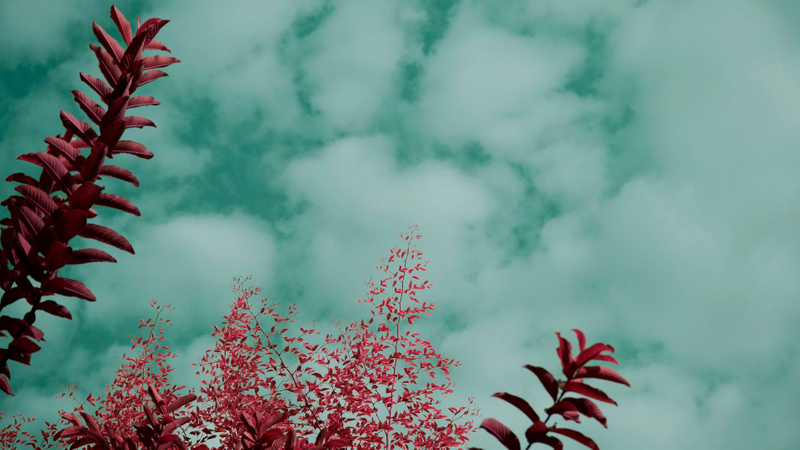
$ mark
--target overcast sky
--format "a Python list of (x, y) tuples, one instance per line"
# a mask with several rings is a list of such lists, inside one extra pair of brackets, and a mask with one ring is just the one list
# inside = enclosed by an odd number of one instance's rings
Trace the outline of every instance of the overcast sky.
[[(129, 133), (156, 154), (150, 162), (120, 155), (119, 163), (140, 177), (139, 189), (108, 181), (108, 191), (127, 196), (143, 212), (140, 218), (103, 210), (97, 221), (123, 233), (136, 249), (135, 257), (109, 248), (119, 264), (91, 264), (66, 271), (96, 293), (96, 303), (64, 298), (75, 320), (39, 318), (47, 342), (28, 367), (11, 363), (16, 398), (0, 397), (0, 410), (55, 421), (55, 409), (73, 406), (52, 401), (61, 384), (78, 384), (82, 395), (102, 393), (141, 318), (150, 317), (149, 299), (164, 300), (176, 309), (166, 343), (182, 357), (173, 362), (183, 384), (194, 385), (191, 364), (212, 342), (210, 334), (232, 300), (231, 277), (249, 274), (270, 300), (299, 305), (301, 322), (365, 318), (364, 285), (409, 223), (421, 226), (419, 246), (430, 262), (426, 274), (435, 287), (421, 298), (437, 305), (433, 315), (414, 324), (439, 350), (464, 363), (451, 377), (458, 385), (450, 401), (457, 405), (472, 395), (483, 416), (501, 419), (522, 436), (526, 417), (491, 394), (503, 390), (526, 398), (540, 413), (548, 398), (524, 363), (559, 371), (554, 332), (582, 328), (590, 340), (612, 344), (632, 389), (597, 381), (620, 405), (603, 405), (610, 429), (588, 421), (576, 426), (606, 450), (799, 448), (800, 318), (800, 112), (800, 6), (784, 1), (513, 0), (313, 1), (136, 1), (117, 4), (135, 25), (135, 15), (171, 19), (158, 36), (183, 63), (166, 69), (170, 76), (141, 89), (163, 103), (136, 112), (154, 120), (159, 127)], [(112, 32), (108, 1), (0, 2), (0, 158), (3, 177), (32, 167), (14, 159), (22, 153), (44, 150), (43, 139), (61, 132), (59, 109), (81, 114), (69, 90), (84, 89), (77, 72), (101, 76), (90, 50), (92, 19)], [(500, 445), (481, 430), (470, 443), (490, 450)], [(2, 183), (0, 198), (12, 194), (12, 183)]]

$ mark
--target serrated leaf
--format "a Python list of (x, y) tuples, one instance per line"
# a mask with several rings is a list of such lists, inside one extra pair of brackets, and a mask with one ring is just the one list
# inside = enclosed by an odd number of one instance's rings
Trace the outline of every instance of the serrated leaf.
[(111, 229), (97, 224), (87, 224), (86, 226), (79, 235), (82, 237), (96, 240), (107, 244), (132, 254), (134, 254), (133, 248), (127, 239), (126, 239)]

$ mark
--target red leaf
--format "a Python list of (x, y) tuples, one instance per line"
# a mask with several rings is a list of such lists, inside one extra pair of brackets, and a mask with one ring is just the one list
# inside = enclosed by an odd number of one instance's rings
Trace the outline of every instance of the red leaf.
[(160, 55), (156, 55), (143, 58), (143, 62), (142, 69), (145, 70), (164, 67), (177, 63), (182, 62), (178, 59), (173, 57), (169, 57)]
[(143, 145), (134, 141), (121, 140), (113, 148), (113, 153), (127, 153), (141, 158), (148, 159), (152, 158), (154, 155)]
[(50, 247), (45, 258), (45, 263), (49, 271), (54, 271), (60, 269), (71, 260), (73, 252), (69, 246), (59, 241), (54, 241), (50, 246)]
[(142, 128), (146, 126), (157, 127), (152, 121), (148, 119), (143, 117), (133, 116), (128, 116), (124, 118), (125, 122), (125, 128)]
[(520, 442), (516, 435), (506, 426), (497, 420), (489, 418), (482, 421), (482, 422), (480, 427), (486, 430), (501, 442), (503, 446), (510, 450), (520, 450)]
[(595, 403), (588, 399), (580, 398), (566, 398), (546, 410), (547, 414), (563, 414), (572, 411), (580, 413), (588, 417), (596, 419), (602, 425), (607, 428), (607, 420), (600, 409)]
[(566, 383), (562, 390), (566, 392), (575, 392), (596, 400), (616, 405), (618, 404), (602, 391), (598, 389), (575, 380), (573, 380)]
[(614, 352), (613, 347), (602, 343), (596, 343), (590, 347), (580, 353), (576, 359), (576, 364), (578, 367), (582, 366), (597, 356), (604, 351)]
[(75, 297), (90, 301), (95, 301), (96, 297), (88, 289), (84, 284), (79, 281), (60, 277), (58, 277), (45, 281), (42, 285), (42, 289), (43, 295), (59, 294), (64, 296)]
[(569, 437), (574, 440), (584, 445), (593, 450), (599, 450), (599, 448), (595, 442), (581, 433), (575, 430), (552, 427), (549, 431), (556, 433)]
[(80, 79), (86, 83), (90, 87), (99, 95), (104, 103), (108, 104), (108, 100), (107, 100), (112, 93), (112, 89), (101, 80), (89, 75), (87, 75), (81, 72), (80, 75)]
[(557, 349), (557, 353), (560, 359), (564, 375), (570, 378), (575, 369), (575, 363), (572, 354), (572, 348), (570, 343), (557, 332), (556, 334), (559, 340), (559, 346)]
[(78, 149), (73, 146), (72, 144), (61, 138), (55, 137), (45, 138), (45, 142), (49, 144), (50, 148), (55, 150), (66, 159), (70, 162), (75, 170), (80, 170), (81, 164), (85, 159)]
[(98, 136), (91, 126), (87, 123), (79, 120), (69, 113), (61, 109), (60, 116), (63, 126), (69, 131), (71, 131), (88, 145), (90, 146), (93, 144), (93, 140)]
[(550, 396), (552, 397), (553, 401), (556, 401), (558, 394), (558, 384), (552, 374), (550, 374), (545, 368), (530, 365), (526, 365), (523, 367), (533, 372), (538, 378)]
[(37, 187), (25, 185), (16, 186), (15, 190), (23, 195), (30, 203), (43, 211), (48, 215), (51, 215), (58, 210), (58, 205), (51, 199), (49, 195)]
[(94, 52), (97, 59), (99, 68), (106, 81), (112, 86), (116, 86), (122, 74), (122, 72), (110, 54), (101, 47), (94, 44), (90, 44), (90, 49)]
[(9, 382), (5, 375), (0, 375), (0, 389), (4, 392), (9, 395), (14, 396), (14, 394), (12, 390)]
[(50, 300), (40, 302), (37, 306), (37, 310), (44, 311), (52, 315), (70, 320), (73, 319), (69, 311), (66, 307), (59, 304), (54, 301)]
[(575, 377), (578, 378), (596, 378), (623, 384), (630, 387), (630, 383), (612, 368), (601, 366), (589, 366), (587, 367), (583, 367), (576, 372)]
[(35, 179), (25, 174), (20, 172), (21, 173), (15, 173), (7, 177), (6, 180), (8, 182), (16, 182), (31, 186), (38, 187), (39, 182)]
[(165, 51), (169, 53), (171, 53), (171, 51), (163, 44), (155, 40), (151, 40), (145, 47), (145, 49), (150, 50), (160, 50)]
[(94, 33), (98, 40), (114, 59), (117, 64), (119, 64), (124, 51), (117, 41), (105, 32), (103, 28), (93, 21), (92, 25)]
[(129, 171), (120, 167), (112, 165), (102, 165), (99, 170), (99, 175), (107, 176), (126, 181), (132, 184), (137, 187), (139, 186), (139, 182), (137, 178)]
[(86, 211), (97, 203), (99, 197), (104, 187), (99, 186), (90, 181), (80, 186), (69, 198), (69, 202), (72, 208)]
[(26, 354), (30, 354), (39, 351), (41, 347), (26, 337), (23, 336), (12, 341), (8, 346), (9, 350), (14, 349)]
[(153, 81), (159, 78), (168, 76), (168, 74), (164, 72), (157, 69), (152, 69), (143, 73), (138, 81), (138, 88)]
[(107, 244), (132, 254), (134, 254), (134, 250), (128, 240), (109, 228), (100, 225), (92, 224), (87, 224), (85, 228), (78, 234), (82, 237), (96, 240)]
[(113, 20), (117, 27), (126, 44), (130, 43), (132, 39), (132, 33), (131, 29), (130, 24), (123, 15), (116, 7), (112, 5), (111, 8), (111, 19)]
[(530, 418), (532, 422), (540, 421), (540, 418), (527, 401), (521, 398), (505, 392), (502, 392), (493, 394), (493, 397), (499, 398), (513, 405), (525, 414)]
[(96, 124), (100, 124), (102, 118), (105, 113), (105, 109), (100, 106), (81, 91), (73, 90), (72, 93), (76, 102), (85, 113), (90, 120)]
[(132, 108), (137, 107), (151, 105), (158, 105), (161, 103), (152, 96), (137, 96), (131, 98), (128, 104), (128, 108)]
[(109, 262), (116, 263), (117, 261), (112, 256), (105, 252), (97, 249), (90, 248), (88, 249), (74, 250), (69, 264), (72, 265), (83, 264), (93, 262)]
[(38, 165), (43, 168), (58, 186), (62, 190), (66, 193), (71, 193), (74, 181), (68, 170), (58, 158), (52, 155), (42, 152), (22, 154), (17, 159)]
[(586, 340), (585, 335), (581, 330), (577, 329), (573, 329), (572, 331), (574, 331), (577, 337), (579, 345), (580, 352), (584, 352), (586, 345)]
[(68, 241), (81, 232), (86, 225), (88, 214), (84, 211), (76, 209), (71, 209), (65, 212), (57, 221), (56, 226), (60, 239), (65, 242)]
[(122, 58), (121, 66), (126, 69), (130, 67), (134, 60), (138, 58), (145, 47), (155, 36), (161, 28), (169, 22), (168, 20), (163, 20), (156, 18), (147, 21), (142, 28), (138, 29), (137, 33), (129, 43), (129, 45)]
[(137, 207), (130, 202), (130, 201), (123, 197), (112, 194), (105, 194), (101, 193), (96, 203), (96, 205), (109, 207), (123, 211), (137, 216), (141, 215)]

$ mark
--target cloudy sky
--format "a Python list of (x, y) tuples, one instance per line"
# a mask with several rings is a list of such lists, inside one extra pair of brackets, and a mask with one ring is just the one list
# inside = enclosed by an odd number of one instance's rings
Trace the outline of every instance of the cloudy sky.
[[(612, 344), (631, 389), (598, 381), (620, 405), (604, 407), (610, 429), (588, 421), (576, 427), (608, 450), (799, 448), (800, 296), (800, 112), (800, 6), (783, 1), (529, 0), (307, 1), (136, 1), (117, 4), (126, 15), (171, 19), (158, 36), (183, 62), (167, 69), (170, 76), (141, 89), (163, 103), (138, 112), (156, 121), (158, 128), (129, 133), (157, 155), (149, 162), (121, 155), (119, 163), (140, 177), (139, 189), (108, 181), (109, 191), (129, 197), (141, 210), (142, 218), (103, 210), (98, 222), (122, 232), (137, 250), (134, 256), (110, 249), (119, 264), (92, 264), (68, 270), (97, 294), (96, 304), (65, 298), (75, 320), (40, 318), (47, 342), (29, 367), (11, 364), (16, 398), (0, 398), (0, 410), (54, 421), (60, 384), (78, 384), (80, 394), (101, 394), (141, 317), (150, 317), (148, 299), (162, 300), (176, 308), (167, 342), (178, 354), (176, 376), (193, 385), (190, 363), (213, 342), (209, 336), (232, 300), (231, 277), (249, 274), (270, 300), (299, 305), (301, 322), (365, 318), (364, 285), (409, 223), (419, 225), (433, 289), (421, 298), (436, 303), (434, 314), (414, 326), (438, 348), (464, 364), (452, 374), (457, 386), (452, 405), (473, 396), (483, 418), (496, 417), (522, 435), (526, 417), (491, 394), (504, 390), (526, 398), (539, 411), (550, 403), (533, 375), (520, 366), (534, 363), (558, 372), (555, 332), (583, 328), (590, 340)], [(0, 158), (3, 176), (31, 168), (15, 159), (18, 154), (44, 150), (43, 139), (61, 132), (59, 109), (79, 114), (69, 90), (84, 89), (78, 71), (100, 76), (89, 46), (93, 19), (112, 32), (108, 1), (0, 2)], [(486, 432), (475, 433), (471, 445), (500, 448)], [(12, 183), (3, 183), (0, 198), (12, 194)]]

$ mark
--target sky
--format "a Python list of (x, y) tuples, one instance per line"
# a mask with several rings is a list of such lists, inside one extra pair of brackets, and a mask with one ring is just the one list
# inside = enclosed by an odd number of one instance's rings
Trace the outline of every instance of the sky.
[[(331, 328), (331, 319), (358, 320), (370, 312), (355, 300), (364, 298), (365, 284), (410, 223), (419, 225), (432, 289), (419, 296), (437, 308), (413, 326), (439, 350), (464, 364), (451, 375), (457, 386), (448, 401), (457, 406), (473, 396), (481, 417), (502, 420), (522, 437), (527, 418), (492, 393), (504, 391), (523, 397), (540, 413), (549, 399), (525, 363), (559, 372), (555, 332), (584, 329), (590, 342), (610, 343), (631, 388), (598, 381), (619, 406), (603, 405), (610, 429), (589, 421), (575, 426), (607, 450), (799, 448), (800, 385), (800, 176), (800, 111), (800, 5), (781, 1), (590, 0), (136, 1), (116, 4), (128, 18), (162, 17), (171, 21), (157, 36), (182, 62), (166, 69), (170, 76), (141, 88), (163, 104), (136, 110), (159, 126), (126, 134), (156, 153), (151, 161), (122, 156), (117, 161), (141, 179), (138, 189), (108, 180), (108, 191), (128, 197), (141, 211), (141, 218), (103, 209), (96, 222), (117, 230), (132, 242), (136, 255), (106, 248), (119, 263), (77, 266), (61, 272), (84, 282), (98, 298), (93, 304), (66, 297), (74, 320), (40, 317), (47, 341), (30, 366), (11, 365), (16, 398), (0, 397), (0, 410), (55, 421), (55, 410), (73, 406), (53, 400), (64, 384), (79, 385), (78, 394), (102, 393), (141, 318), (151, 317), (148, 300), (161, 300), (175, 308), (166, 343), (177, 353), (175, 377), (195, 387), (192, 363), (214, 343), (210, 335), (233, 300), (231, 277), (250, 275), (269, 300), (299, 306), (299, 321)], [(20, 154), (45, 150), (43, 138), (62, 132), (58, 110), (81, 114), (69, 91), (87, 91), (77, 73), (100, 74), (88, 44), (94, 42), (92, 19), (112, 33), (108, 1), (0, 2), (0, 158), (3, 176), (32, 168), (14, 159)], [(489, 450), (501, 447), (487, 432), (478, 431), (469, 443)], [(0, 198), (12, 195), (13, 183), (1, 183)]]

